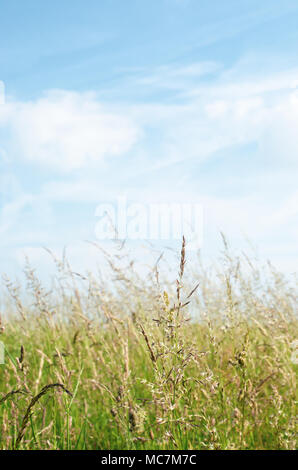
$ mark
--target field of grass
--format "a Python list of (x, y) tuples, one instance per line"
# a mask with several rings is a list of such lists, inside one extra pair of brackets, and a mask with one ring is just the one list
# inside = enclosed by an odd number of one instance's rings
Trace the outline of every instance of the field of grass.
[(28, 265), (25, 270), (27, 281), (27, 297), (9, 279), (4, 279), (9, 297), (2, 302), (0, 339), (5, 346), (5, 364), (0, 365), (0, 449), (296, 449), (297, 404), (296, 398), (297, 299), (294, 285), (268, 265), (263, 273), (247, 256), (231, 258), (227, 246), (217, 268), (204, 270), (199, 263), (195, 272), (189, 273), (183, 245), (177, 265), (177, 282), (170, 284), (163, 280), (157, 264), (146, 279), (139, 276), (130, 262), (117, 266), (115, 259), (108, 259), (111, 269), (109, 281), (90, 274), (82, 276), (73, 272), (65, 260), (56, 260), (57, 275), (51, 289), (43, 287), (34, 270)]

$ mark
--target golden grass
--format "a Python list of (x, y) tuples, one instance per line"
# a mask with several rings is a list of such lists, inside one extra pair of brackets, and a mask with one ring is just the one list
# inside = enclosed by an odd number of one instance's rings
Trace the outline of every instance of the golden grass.
[(1, 365), (0, 408), (2, 427), (0, 438), (0, 449), (294, 449), (296, 445), (296, 380), (297, 366), (293, 357), (293, 343), (297, 335), (296, 289), (271, 267), (265, 276), (246, 256), (232, 258), (226, 245), (220, 271), (206, 271), (200, 266), (194, 274), (188, 274), (183, 239), (177, 283), (173, 286), (161, 280), (157, 264), (146, 280), (138, 276), (130, 263), (121, 269), (114, 260), (109, 259), (115, 282), (109, 283), (91, 275), (81, 276), (74, 274), (65, 260), (56, 260), (57, 276), (55, 286), (49, 292), (45, 289), (30, 266), (26, 266), (27, 288), (31, 295), (30, 303), (23, 301), (18, 286), (5, 278), (5, 283), (10, 295), (6, 315), (2, 315), (1, 339), (6, 349), (6, 363)]

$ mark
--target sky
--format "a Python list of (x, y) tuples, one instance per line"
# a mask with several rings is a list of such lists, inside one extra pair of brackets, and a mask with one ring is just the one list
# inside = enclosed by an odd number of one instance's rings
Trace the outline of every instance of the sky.
[[(77, 269), (88, 269), (94, 262), (94, 254), (88, 241), (96, 241), (96, 207), (106, 203), (116, 204), (119, 197), (125, 197), (130, 204), (141, 203), (146, 207), (153, 203), (202, 204), (204, 215), (202, 253), (207, 260), (213, 258), (221, 247), (220, 230), (226, 234), (235, 250), (241, 250), (252, 243), (260, 256), (270, 259), (280, 270), (290, 273), (296, 270), (298, 225), (298, 58), (298, 4), (296, 0), (99, 0), (71, 0), (44, 2), (36, 0), (0, 0), (0, 79), (4, 90), (2, 98), (0, 85), (0, 248), (1, 270), (13, 275), (22, 269), (25, 254), (38, 266), (47, 271), (48, 256), (43, 246), (59, 254), (64, 248)], [(135, 243), (136, 256), (142, 256)]]

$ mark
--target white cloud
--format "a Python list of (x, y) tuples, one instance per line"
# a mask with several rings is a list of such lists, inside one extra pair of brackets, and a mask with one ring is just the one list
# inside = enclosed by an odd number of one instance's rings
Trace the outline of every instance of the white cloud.
[[(266, 77), (259, 73), (241, 74), (241, 64), (236, 68), (220, 73), (216, 79), (202, 82), (192, 86), (182, 75), (179, 89), (185, 90), (178, 94), (179, 102), (172, 97), (173, 104), (151, 104), (134, 108), (135, 119), (143, 125), (158, 128), (162, 138), (158, 141), (159, 166), (169, 165), (178, 161), (195, 159), (198, 163), (204, 161), (216, 152), (230, 147), (255, 143), (257, 156), (260, 162), (274, 161), (284, 167), (285, 162), (298, 165), (298, 93), (293, 84), (297, 81), (298, 69), (292, 69), (277, 73), (273, 72)], [(157, 90), (162, 86), (168, 86), (170, 91), (176, 84), (174, 78), (172, 84), (165, 81), (161, 86), (157, 78), (155, 82)], [(181, 69), (179, 66), (176, 74), (171, 68), (171, 76), (176, 77)]]
[(8, 149), (12, 152), (12, 145), (19, 158), (36, 164), (66, 172), (92, 165), (107, 157), (123, 155), (130, 150), (137, 140), (139, 131), (135, 125), (127, 116), (109, 112), (96, 100), (95, 96), (89, 93), (78, 93), (63, 91), (54, 91), (35, 101), (27, 102), (11, 102), (3, 106), (0, 112), (0, 124), (8, 126), (12, 136), (12, 142), (8, 142)]

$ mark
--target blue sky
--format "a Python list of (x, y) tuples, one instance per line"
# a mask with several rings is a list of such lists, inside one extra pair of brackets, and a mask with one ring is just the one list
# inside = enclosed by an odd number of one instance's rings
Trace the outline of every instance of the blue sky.
[(16, 274), (22, 265), (25, 252), (37, 264), (46, 265), (40, 248), (45, 245), (59, 254), (66, 245), (69, 255), (78, 268), (88, 267), (93, 261), (93, 254), (83, 240), (94, 240), (95, 209), (98, 204), (115, 200), (125, 194), (131, 202), (200, 202), (204, 208), (204, 234), (203, 255), (210, 258), (218, 252), (220, 240), (219, 230), (225, 231), (235, 248), (245, 247), (247, 237), (258, 247), (259, 253), (287, 272), (295, 270), (298, 228), (297, 211), (298, 127), (298, 1), (190, 0), (83, 0), (40, 2), (36, 0), (12, 1), (0, 4), (0, 78), (5, 86), (5, 104), (0, 105), (0, 244), (2, 269)]

